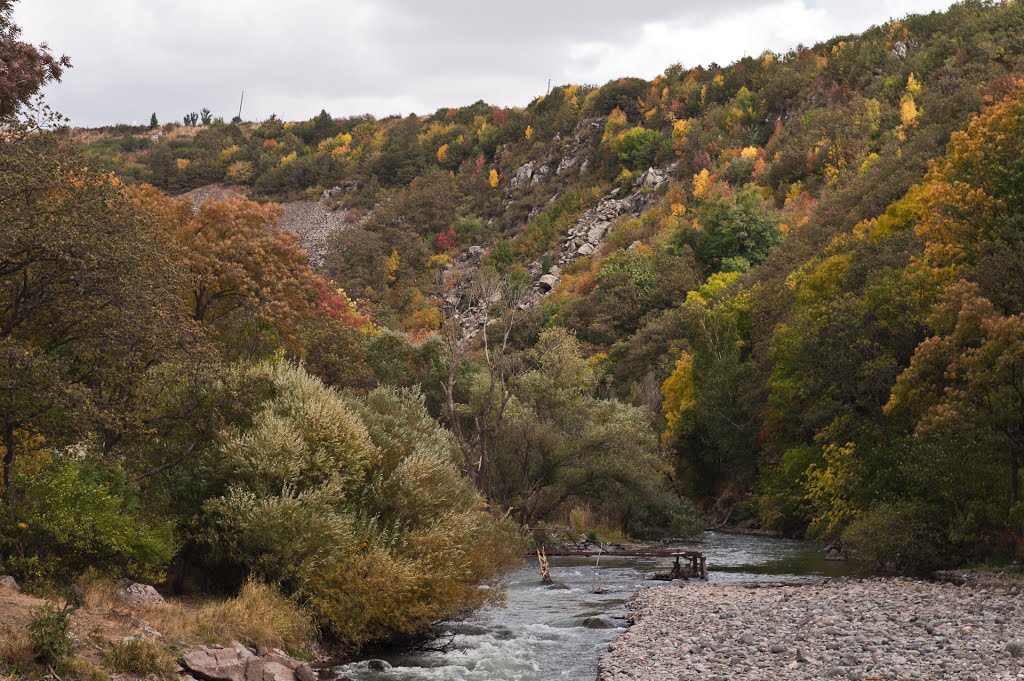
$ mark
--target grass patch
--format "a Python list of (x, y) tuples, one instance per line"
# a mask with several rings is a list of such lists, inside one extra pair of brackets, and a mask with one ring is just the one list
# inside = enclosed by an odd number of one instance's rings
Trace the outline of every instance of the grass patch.
[(77, 681), (111, 681), (111, 676), (107, 671), (97, 666), (86, 660), (79, 658), (70, 658), (63, 663), (60, 668), (61, 677), (66, 681), (73, 679)]
[(174, 668), (174, 661), (170, 653), (161, 645), (152, 641), (138, 639), (113, 643), (104, 655), (104, 664), (114, 672), (138, 674), (167, 674), (172, 672)]
[[(0, 674), (6, 673), (10, 670), (17, 670), (26, 668), (34, 663), (35, 655), (31, 639), (25, 629), (8, 629), (0, 632)], [(15, 679), (18, 675), (12, 673), (10, 677)], [(5, 679), (1, 675), (0, 680)]]
[[(237, 597), (196, 603), (171, 601), (162, 605), (137, 606), (137, 614), (169, 641), (185, 644), (214, 644), (237, 640), (254, 647), (266, 646), (299, 651), (309, 648), (315, 640), (317, 632), (305, 611), (293, 601), (280, 594), (275, 588), (252, 580), (243, 586)], [(116, 595), (116, 586), (108, 582), (94, 582), (86, 587), (85, 605), (89, 608), (104, 609), (124, 608)]]

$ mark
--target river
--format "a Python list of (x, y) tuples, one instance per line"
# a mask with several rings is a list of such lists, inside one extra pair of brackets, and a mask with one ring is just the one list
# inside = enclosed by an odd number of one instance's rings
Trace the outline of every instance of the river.
[[(379, 656), (393, 666), (385, 673), (369, 669), (365, 660), (336, 668), (356, 681), (546, 681), (556, 679), (571, 681), (591, 681), (596, 677), (597, 657), (622, 630), (583, 628), (583, 620), (591, 616), (625, 612), (625, 603), (636, 590), (664, 583), (650, 580), (651, 573), (667, 570), (671, 559), (633, 557), (601, 558), (596, 568), (594, 558), (552, 557), (552, 578), (569, 589), (551, 589), (540, 585), (536, 560), (528, 560), (524, 566), (506, 576), (507, 598), (503, 606), (481, 610), (466, 620), (446, 625), (437, 645), (451, 641), (446, 652), (424, 652)], [(709, 584), (734, 582), (806, 580), (847, 574), (846, 563), (825, 561), (821, 546), (812, 542), (707, 532), (700, 539), (672, 544), (667, 549), (700, 550), (708, 557)], [(704, 587), (702, 580), (689, 580), (694, 589)], [(592, 593), (597, 586), (605, 590), (603, 594)]]

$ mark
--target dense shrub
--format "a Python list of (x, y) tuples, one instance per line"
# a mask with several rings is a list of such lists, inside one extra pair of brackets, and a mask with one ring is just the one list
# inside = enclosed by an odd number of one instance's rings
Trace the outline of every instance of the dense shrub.
[(935, 509), (919, 502), (907, 500), (889, 503), (879, 503), (861, 516), (848, 527), (843, 534), (844, 547), (854, 559), (880, 570), (890, 570), (900, 572), (925, 573), (955, 561), (954, 548), (947, 539), (942, 526), (941, 517)]
[(262, 366), (275, 388), (275, 395), (262, 406), (251, 427), (228, 435), (216, 456), (227, 486), (224, 494), (203, 504), (215, 542), (215, 554), (301, 597), (327, 632), (352, 646), (392, 636), (418, 634), (430, 624), (486, 602), (490, 593), (477, 588), (478, 581), (491, 579), (513, 559), (513, 542), (506, 529), (481, 510), (480, 499), (455, 468), (452, 439), (426, 413), (422, 398), (414, 392), (379, 389), (363, 400), (346, 399), (299, 368), (279, 364)]
[(29, 636), (34, 654), (39, 662), (50, 665), (56, 665), (67, 659), (72, 653), (72, 642), (70, 636), (71, 615), (69, 611), (58, 609), (53, 605), (47, 604), (35, 610), (28, 627)]

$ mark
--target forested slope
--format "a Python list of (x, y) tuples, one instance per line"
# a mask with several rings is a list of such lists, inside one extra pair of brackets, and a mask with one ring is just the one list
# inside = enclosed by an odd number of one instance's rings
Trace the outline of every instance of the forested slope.
[[(1015, 215), (1024, 13), (1016, 3), (965, 2), (944, 13), (915, 16), (782, 55), (767, 53), (724, 67), (671, 67), (651, 82), (628, 77), (601, 86), (560, 86), (521, 110), (476, 105), (405, 118), (335, 120), (324, 114), (307, 122), (207, 126), (180, 137), (180, 128), (117, 159), (121, 173), (177, 191), (222, 178), (248, 186), (256, 196), (279, 200), (338, 186), (327, 201), (349, 211), (356, 228), (340, 230), (331, 240), (323, 271), (352, 296), (367, 300), (377, 319), (416, 338), (445, 330), (440, 301), (453, 286), (455, 306), (468, 304), (467, 248), (484, 246), (482, 270), (545, 294), (521, 314), (509, 343), (529, 355), (543, 329), (571, 330), (593, 374), (591, 391), (645, 408), (668, 452), (674, 490), (714, 505), (714, 516), (734, 523), (746, 519), (793, 534), (848, 535), (864, 550), (909, 538), (934, 561), (939, 547), (965, 559), (1011, 551), (1020, 532), (1018, 405), (1012, 328), (1020, 311), (1021, 255)], [(601, 207), (624, 197), (636, 201), (603, 217), (613, 221), (608, 234), (583, 247), (567, 241)], [(522, 508), (540, 472), (503, 493), (502, 503)], [(535, 409), (531, 426), (544, 430), (551, 412)], [(650, 182), (649, 166), (667, 171), (669, 182)], [(979, 315), (968, 333), (967, 304)]]

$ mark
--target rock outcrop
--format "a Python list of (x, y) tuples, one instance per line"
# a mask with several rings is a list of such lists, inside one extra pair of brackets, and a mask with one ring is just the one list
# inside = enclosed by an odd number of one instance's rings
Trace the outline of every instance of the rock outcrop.
[[(598, 251), (606, 239), (615, 221), (625, 215), (638, 216), (669, 178), (674, 166), (663, 169), (650, 168), (638, 177), (627, 193), (617, 188), (601, 199), (596, 206), (586, 211), (562, 240), (556, 264), (545, 270), (541, 261), (535, 261), (527, 267), (534, 280), (533, 291), (518, 304), (521, 309), (533, 307), (556, 287), (561, 277), (563, 267), (579, 258), (592, 255)], [(456, 282), (445, 295), (444, 303), (459, 321), (465, 338), (474, 338), (488, 322), (488, 305), (475, 300), (470, 294), (484, 249), (475, 245), (455, 259), (446, 269), (443, 276), (445, 282)], [(549, 170), (546, 164), (535, 170), (535, 162), (529, 162), (519, 168), (506, 189), (507, 194), (518, 189), (541, 173), (545, 175)]]
[(233, 642), (230, 646), (200, 646), (185, 653), (180, 662), (186, 676), (203, 681), (317, 681), (318, 676), (309, 664), (299, 661), (276, 649), (265, 651), (261, 654), (237, 642)]

